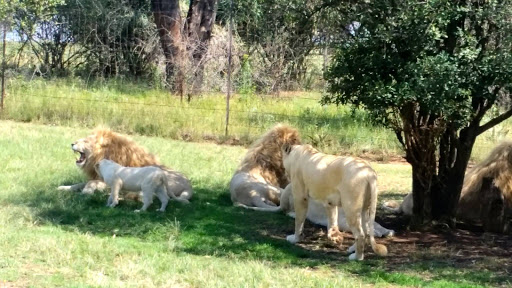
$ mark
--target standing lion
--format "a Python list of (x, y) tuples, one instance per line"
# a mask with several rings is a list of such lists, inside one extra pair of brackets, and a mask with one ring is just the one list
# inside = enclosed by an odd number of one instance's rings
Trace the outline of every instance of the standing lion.
[(85, 183), (81, 183), (69, 186), (58, 186), (59, 190), (81, 192), (85, 194), (90, 194), (97, 190), (104, 190), (107, 186), (96, 172), (95, 167), (102, 159), (109, 159), (123, 166), (131, 167), (158, 166), (162, 168), (165, 172), (167, 180), (172, 189), (175, 196), (187, 200), (191, 198), (194, 193), (189, 180), (181, 173), (165, 167), (161, 165), (156, 156), (150, 153), (143, 147), (137, 144), (128, 137), (104, 128), (98, 128), (90, 135), (85, 138), (79, 139), (71, 144), (71, 149), (80, 156), (76, 161), (76, 165), (85, 173), (89, 180)]
[(235, 205), (267, 208), (279, 205), (281, 192), (289, 182), (286, 176), (283, 165), (281, 148), (286, 144), (293, 145), (300, 144), (300, 138), (297, 130), (289, 126), (282, 124), (278, 124), (266, 133), (251, 146), (232, 178), (230, 184), (230, 189), (231, 199)]
[[(297, 130), (286, 125), (278, 124), (258, 139), (250, 148), (232, 178), (230, 184), (231, 199), (235, 205), (248, 209), (266, 212), (276, 212), (283, 211), (294, 218), (293, 196), (291, 192), (291, 186), (288, 179), (285, 174), (282, 157), (282, 148), (284, 144), (295, 145), (300, 143), (300, 138)], [(326, 226), (327, 218), (323, 209), (312, 200), (310, 209), (308, 211), (308, 219), (312, 222), (321, 225)], [(389, 236), (393, 236), (395, 231), (387, 229), (376, 223), (376, 237)], [(346, 224), (346, 220), (342, 211), (339, 215), (340, 230), (351, 231)]]

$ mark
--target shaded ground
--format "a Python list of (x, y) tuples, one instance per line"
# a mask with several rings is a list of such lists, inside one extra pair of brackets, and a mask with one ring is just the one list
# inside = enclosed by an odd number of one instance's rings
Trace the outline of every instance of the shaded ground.
[[(467, 271), (459, 275), (452, 275), (453, 279), (464, 276), (469, 271), (485, 271), (492, 274), (493, 282), (499, 286), (511, 287), (512, 279), (512, 235), (506, 234), (485, 233), (480, 227), (459, 223), (457, 228), (452, 230), (442, 227), (435, 227), (419, 232), (407, 230), (408, 217), (381, 213), (382, 217), (378, 217), (377, 222), (387, 228), (395, 230), (396, 236), (389, 238), (377, 238), (377, 242), (387, 246), (389, 254), (385, 259), (385, 270), (390, 272), (407, 271), (414, 267), (413, 271), (425, 271), (423, 277), (428, 279), (429, 273), (433, 266), (436, 268), (445, 267), (459, 271)], [(307, 222), (305, 229), (305, 239), (299, 244), (302, 248), (318, 252), (322, 251), (332, 257), (345, 260), (348, 254), (344, 252), (353, 242), (352, 234), (344, 232), (345, 237), (341, 247), (336, 246), (326, 240), (326, 228)], [(365, 258), (370, 259), (380, 258), (373, 253), (368, 245), (365, 252)], [(266, 231), (275, 235), (287, 235), (294, 231)]]

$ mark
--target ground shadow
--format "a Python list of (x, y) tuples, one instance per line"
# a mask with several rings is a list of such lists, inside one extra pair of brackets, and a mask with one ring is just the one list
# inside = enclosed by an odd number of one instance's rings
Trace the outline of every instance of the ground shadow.
[(358, 263), (349, 262), (345, 250), (353, 241), (350, 233), (345, 233), (345, 240), (340, 248), (326, 241), (325, 228), (307, 222), (305, 232), (305, 238), (300, 245), (292, 245), (286, 242), (285, 235), (293, 233), (293, 219), (278, 213), (267, 213), (248, 210), (233, 206), (226, 188), (221, 184), (211, 187), (196, 187), (194, 196), (189, 206), (172, 201), (164, 214), (156, 212), (158, 200), (144, 213), (133, 213), (143, 204), (132, 201), (122, 201), (119, 206), (113, 209), (105, 207), (107, 196), (103, 194), (85, 195), (70, 192), (37, 190), (19, 198), (20, 204), (27, 205), (34, 209), (41, 223), (48, 222), (68, 230), (108, 237), (133, 237), (146, 241), (167, 241), (177, 228), (179, 244), (175, 251), (197, 255), (214, 255), (218, 257), (239, 257), (244, 259), (265, 260), (276, 265), (292, 265), (302, 267), (330, 266), (336, 268), (343, 264), (343, 270), (364, 278), (366, 282), (381, 282), (408, 285), (415, 282), (419, 286), (434, 285), (435, 281), (448, 281), (457, 282), (461, 279), (470, 284), (506, 285), (512, 264), (512, 240), (509, 235), (497, 235), (459, 229), (412, 232), (407, 229), (408, 218), (397, 215), (379, 213), (377, 221), (387, 228), (394, 229), (397, 233), (395, 237), (387, 239), (378, 239), (378, 242), (386, 244), (389, 250), (389, 257), (383, 258), (376, 256), (368, 246), (365, 261)]

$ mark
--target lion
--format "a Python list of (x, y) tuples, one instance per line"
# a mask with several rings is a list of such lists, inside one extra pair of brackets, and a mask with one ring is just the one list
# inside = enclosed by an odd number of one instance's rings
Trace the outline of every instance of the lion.
[(297, 130), (287, 125), (281, 124), (277, 124), (254, 143), (249, 149), (241, 163), (231, 179), (229, 188), (232, 202), (237, 206), (265, 207), (266, 208), (275, 207), (279, 204), (281, 191), (289, 182), (286, 176), (282, 161), (282, 154), (281, 149), (284, 144), (288, 144), (292, 145), (300, 143), (300, 138)]
[[(294, 210), (293, 201), (292, 185), (288, 184), (281, 194), (280, 201), (280, 206), (268, 208), (255, 207), (243, 206), (244, 208), (252, 210), (267, 212), (285, 212), (289, 217), (295, 218), (295, 214)], [(328, 223), (327, 215), (325, 209), (321, 203), (313, 199), (309, 199), (306, 219), (315, 224), (327, 227)], [(395, 235), (395, 231), (382, 226), (377, 222), (375, 222), (374, 237), (392, 237)], [(338, 207), (338, 226), (340, 231), (351, 232), (350, 228), (347, 223), (342, 207)]]
[[(93, 133), (85, 138), (79, 139), (71, 144), (71, 149), (80, 156), (76, 161), (76, 166), (84, 172), (89, 180), (85, 183), (81, 183), (68, 186), (59, 186), (58, 190), (80, 192), (87, 194), (92, 194), (96, 190), (104, 190), (108, 187), (105, 182), (100, 179), (95, 167), (102, 159), (109, 159), (123, 166), (131, 167), (154, 166), (160, 166), (165, 172), (168, 181), (177, 187), (173, 192), (179, 198), (187, 200), (191, 198), (194, 193), (189, 180), (182, 174), (178, 172), (161, 165), (156, 156), (148, 152), (144, 147), (140, 146), (128, 137), (104, 128), (96, 128)], [(137, 198), (132, 195), (133, 198)]]
[(164, 212), (169, 201), (169, 197), (183, 203), (189, 203), (189, 200), (177, 198), (172, 191), (176, 190), (167, 179), (165, 171), (157, 166), (131, 167), (122, 166), (111, 160), (103, 159), (94, 167), (96, 171), (105, 183), (106, 182), (111, 188), (111, 192), (107, 202), (107, 206), (113, 208), (118, 205), (119, 197), (119, 192), (121, 189), (129, 191), (142, 191), (143, 199), (143, 207), (139, 210), (135, 210), (135, 212), (146, 211), (153, 201), (154, 194), (160, 199), (161, 207), (156, 211)]
[[(486, 178), (493, 179), (494, 186), (498, 188), (502, 195), (503, 201), (508, 208), (512, 207), (512, 141), (504, 141), (495, 147), (484, 160), (468, 170), (465, 176), (457, 210), (457, 217), (463, 220), (473, 222), (481, 222), (485, 216), (482, 212), (483, 205), (487, 204), (486, 201), (485, 189), (482, 189), (482, 184)], [(412, 193), (408, 193), (400, 205), (393, 201), (385, 202), (382, 207), (394, 213), (402, 213), (406, 215), (413, 215), (413, 200)]]
[(377, 201), (377, 175), (367, 162), (359, 159), (330, 155), (321, 153), (310, 145), (291, 145), (285, 144), (282, 149), (283, 165), (293, 187), (292, 192), (294, 200), (295, 216), (295, 233), (286, 237), (287, 241), (294, 244), (300, 241), (307, 213), (309, 198), (318, 201), (325, 207), (328, 220), (328, 239), (334, 242), (341, 242), (343, 237), (338, 228), (338, 207), (342, 206), (346, 216), (348, 225), (355, 239), (354, 245), (349, 248), (349, 260), (364, 260), (364, 253), (365, 239), (367, 235), (372, 248), (377, 255), (387, 256), (387, 247), (376, 243), (374, 236), (374, 224)]

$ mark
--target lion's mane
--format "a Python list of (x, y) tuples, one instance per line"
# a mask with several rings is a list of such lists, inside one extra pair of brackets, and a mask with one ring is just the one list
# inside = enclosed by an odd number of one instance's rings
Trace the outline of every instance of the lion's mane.
[(96, 128), (92, 135), (88, 136), (89, 144), (90, 153), (85, 164), (82, 168), (85, 174), (91, 179), (100, 179), (93, 166), (103, 159), (109, 159), (123, 166), (132, 167), (139, 167), (153, 165), (160, 165), (160, 164), (156, 156), (150, 153), (143, 147), (137, 144), (129, 138), (105, 128)]
[[(482, 183), (485, 178), (489, 178), (494, 179), (494, 184), (502, 193), (506, 204), (510, 207), (512, 207), (512, 141), (505, 141), (496, 146), (489, 154), (486, 158), (471, 169), (466, 174), (459, 204), (459, 209), (473, 214), (477, 214), (484, 197), (482, 194)], [(469, 214), (463, 212), (458, 214)], [(479, 215), (474, 215), (478, 217)]]
[(283, 164), (281, 147), (286, 143), (291, 145), (300, 144), (300, 138), (297, 130), (285, 124), (278, 124), (263, 135), (251, 145), (248, 151), (236, 172), (245, 172), (252, 175), (257, 174), (263, 178), (267, 183), (276, 187), (285, 188), (289, 182), (285, 174), (285, 170)]

